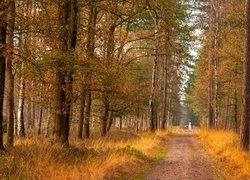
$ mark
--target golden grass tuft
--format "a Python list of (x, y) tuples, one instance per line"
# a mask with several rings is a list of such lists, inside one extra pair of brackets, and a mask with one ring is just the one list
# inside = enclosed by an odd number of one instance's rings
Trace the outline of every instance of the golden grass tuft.
[(126, 132), (115, 131), (103, 138), (93, 136), (93, 138), (86, 140), (82, 140), (71, 139), (70, 141), (71, 147), (65, 147), (57, 145), (53, 145), (48, 141), (37, 138), (16, 139), (15, 146), (9, 153), (0, 156), (0, 178), (15, 179), (86, 179), (90, 180), (107, 179), (130, 179), (134, 177), (139, 177), (151, 169), (157, 160), (157, 156), (162, 156), (162, 152), (166, 150), (166, 132), (158, 132), (155, 134), (145, 133), (140, 135)]
[(233, 132), (219, 131), (201, 131), (199, 138), (200, 143), (207, 153), (211, 156), (214, 161), (216, 166), (217, 166), (216, 169), (220, 172), (218, 172), (222, 179), (233, 179), (231, 180), (240, 179), (250, 179), (250, 153), (245, 152), (240, 149), (239, 139), (238, 135)]

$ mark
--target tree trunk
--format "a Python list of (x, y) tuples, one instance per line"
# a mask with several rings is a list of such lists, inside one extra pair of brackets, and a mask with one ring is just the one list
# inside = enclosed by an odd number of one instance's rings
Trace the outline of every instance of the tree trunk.
[(102, 120), (102, 124), (101, 135), (104, 136), (107, 134), (107, 126), (109, 107), (109, 101), (107, 96), (105, 92), (103, 100), (104, 106), (104, 108)]
[(119, 129), (122, 130), (122, 116), (120, 116), (119, 119)]
[(229, 82), (228, 88), (228, 92), (226, 93), (228, 93), (227, 97), (226, 108), (226, 113), (224, 121), (224, 130), (227, 130), (228, 128), (228, 124), (230, 123), (229, 118), (230, 103), (230, 99), (231, 87), (230, 86), (231, 82)]
[(38, 134), (41, 134), (42, 121), (43, 117), (43, 108), (41, 105), (40, 110), (39, 117), (38, 130)]
[[(20, 85), (19, 96), (18, 111), (18, 115), (17, 119), (18, 117), (17, 124), (18, 122), (17, 128), (18, 126), (17, 132), (18, 136), (23, 137), (25, 136), (25, 132), (24, 119), (24, 107), (25, 91), (25, 82), (23, 76), (22, 76), (20, 80)], [(22, 67), (23, 69), (23, 65), (22, 63)]]
[(43, 91), (43, 86), (41, 83), (40, 97), (40, 108), (39, 117), (38, 130), (38, 134), (41, 134), (41, 129), (43, 117), (43, 107), (42, 98), (42, 94), (44, 90)]
[(9, 6), (10, 15), (9, 22), (9, 26), (8, 31), (9, 33), (7, 41), (8, 41), (9, 47), (11, 49), (11, 53), (7, 59), (6, 66), (6, 74), (8, 81), (8, 88), (7, 86), (8, 92), (8, 97), (7, 95), (8, 101), (8, 120), (7, 139), (7, 144), (6, 142), (7, 147), (11, 147), (13, 146), (14, 138), (14, 76), (12, 72), (12, 62), (14, 58), (13, 55), (13, 40), (14, 36), (15, 20), (15, 1), (13, 0), (11, 0)]
[(238, 104), (237, 95), (237, 91), (235, 88), (234, 97), (234, 115), (235, 127), (235, 131), (237, 134), (238, 130)]
[(243, 92), (243, 114), (241, 124), (240, 139), (241, 147), (245, 150), (249, 150), (249, 133), (250, 109), (250, 0), (247, 0), (246, 13), (247, 18), (246, 35), (246, 57), (244, 67), (244, 73)]
[[(77, 40), (77, 30), (78, 10), (78, 5), (77, 0), (67, 0), (66, 3), (66, 8), (65, 11), (66, 17), (70, 18), (70, 28), (67, 46), (68, 46), (68, 52), (75, 51)], [(72, 106), (73, 90), (73, 77), (74, 73), (73, 70), (69, 70), (67, 73), (66, 98), (66, 103), (65, 122), (65, 126), (63, 135), (64, 141), (68, 141), (69, 132), (70, 128), (70, 122), (72, 114), (71, 111)], [(74, 62), (72, 62), (72, 65), (74, 65)], [(67, 7), (68, 6), (70, 6), (70, 8)], [(66, 27), (65, 27), (66, 29), (68, 28)]]
[(91, 109), (92, 95), (91, 90), (87, 90), (86, 93), (86, 104), (85, 106), (86, 110), (85, 114), (84, 127), (84, 138), (89, 138), (90, 136), (90, 123)]
[(36, 118), (36, 105), (34, 101), (34, 98), (32, 103), (31, 101), (31, 117), (30, 124), (30, 128), (33, 129), (35, 128)]
[(214, 73), (215, 67), (214, 52), (213, 52), (215, 48), (215, 36), (214, 32), (215, 20), (215, 16), (214, 1), (212, 0), (210, 0), (210, 9), (209, 32), (210, 36), (209, 48), (208, 60), (209, 58), (208, 67), (209, 75), (208, 94), (208, 127), (209, 129), (213, 129), (215, 124), (215, 114), (214, 105), (213, 103), (215, 86), (214, 82), (215, 72)]
[(49, 106), (47, 112), (47, 124), (46, 133), (46, 137), (49, 137), (50, 135), (50, 128), (51, 124), (50, 121), (51, 123), (50, 117), (51, 119), (51, 105), (49, 100)]
[(109, 132), (113, 124), (114, 117), (113, 116), (113, 111), (110, 111), (109, 121), (107, 131)]
[[(67, 97), (71, 94), (71, 83), (72, 85), (71, 78), (71, 72), (68, 72), (66, 68), (67, 68), (65, 63), (63, 59), (59, 60), (58, 59), (57, 66), (58, 66), (56, 74), (55, 83), (55, 107), (54, 122), (54, 126), (53, 133), (55, 141), (60, 143), (63, 144), (68, 144), (69, 127), (70, 111), (70, 107), (71, 103), (70, 101), (71, 97)], [(67, 27), (69, 24), (70, 12), (70, 8), (69, 8), (71, 4), (69, 0), (60, 0), (58, 4), (59, 6), (59, 20), (58, 18), (59, 25), (62, 29), (59, 36), (61, 44), (60, 50), (61, 49), (63, 53), (65, 53), (70, 50), (69, 49), (69, 44), (71, 44), (71, 41), (69, 41), (70, 32)], [(67, 85), (67, 80), (71, 81)]]
[(6, 2), (2, 0), (1, 2), (0, 0), (0, 11), (5, 13), (0, 15), (1, 20), (0, 23), (0, 43), (4, 46), (0, 46), (0, 151), (4, 149), (3, 142), (3, 102), (4, 98), (5, 82), (5, 74), (6, 58), (4, 54), (4, 52), (6, 44), (6, 27), (7, 25), (4, 19), (6, 19), (6, 15), (5, 11), (6, 11), (4, 3)]
[(31, 129), (32, 124), (31, 115), (31, 106), (32, 108), (31, 98), (28, 98), (27, 103), (27, 119), (26, 117), (27, 121), (27, 128)]
[(155, 132), (157, 128), (157, 109), (156, 94), (157, 90), (158, 72), (158, 68), (159, 54), (158, 50), (159, 46), (159, 21), (158, 17), (155, 17), (155, 54), (153, 70), (151, 88), (151, 93), (149, 101), (150, 115), (150, 128), (151, 132)]
[(84, 91), (83, 93), (84, 90), (85, 91), (83, 87), (82, 89), (82, 95), (81, 95), (80, 110), (79, 118), (78, 129), (78, 138), (81, 139), (82, 139), (83, 131), (84, 120), (85, 106), (86, 96)]
[[(163, 82), (164, 83), (163, 86), (164, 86), (163, 91), (163, 107), (162, 118), (161, 129), (164, 130), (166, 129), (167, 113), (167, 92), (168, 88), (167, 90), (168, 86), (168, 56), (166, 53), (164, 61), (164, 74), (163, 79), (164, 77)], [(167, 51), (166, 52), (167, 54)]]
[[(87, 52), (89, 60), (92, 61), (94, 60), (95, 42), (96, 21), (97, 19), (97, 9), (95, 6), (95, 2), (91, 0), (89, 8), (90, 10), (88, 26), (87, 48)], [(86, 76), (87, 85), (86, 98), (86, 103), (85, 108), (86, 108), (84, 124), (84, 138), (89, 138), (90, 136), (90, 124), (91, 106), (92, 101), (91, 82), (91, 73), (88, 73)]]

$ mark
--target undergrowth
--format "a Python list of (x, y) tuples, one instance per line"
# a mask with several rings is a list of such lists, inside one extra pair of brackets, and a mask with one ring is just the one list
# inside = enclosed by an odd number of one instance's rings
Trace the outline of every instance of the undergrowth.
[(199, 137), (199, 141), (204, 150), (210, 155), (215, 163), (214, 163), (218, 172), (221, 177), (221, 179), (228, 179), (226, 180), (233, 179), (231, 180), (239, 179), (246, 180), (250, 179), (250, 153), (245, 152), (241, 150), (239, 142), (239, 138), (238, 135), (233, 132), (219, 131), (202, 131)]
[(15, 147), (7, 153), (0, 155), (0, 179), (83, 179), (93, 180), (104, 179), (140, 179), (148, 173), (157, 162), (165, 157), (167, 153), (166, 148), (166, 132), (159, 132), (155, 134), (149, 134), (147, 133), (139, 135), (131, 133), (116, 131), (118, 132), (112, 132), (108, 137), (102, 138), (94, 138), (86, 140), (77, 140), (71, 139), (70, 143), (71, 147), (65, 147), (58, 145), (53, 145), (48, 141), (36, 138), (26, 139), (19, 139), (15, 141)]

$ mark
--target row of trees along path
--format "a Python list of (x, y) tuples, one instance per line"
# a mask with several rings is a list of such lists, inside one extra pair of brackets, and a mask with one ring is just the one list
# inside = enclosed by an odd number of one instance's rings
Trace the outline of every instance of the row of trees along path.
[(188, 44), (194, 40), (191, 34), (192, 26), (187, 23), (191, 14), (187, 12), (193, 7), (192, 3), (177, 1), (166, 2), (161, 0), (152, 2), (147, 0), (129, 1), (120, 1), (62, 0), (54, 1), (44, 0), (40, 1), (32, 0), (23, 1), (19, 0), (1, 0), (0, 12), (1, 20), (1, 67), (0, 71), (1, 76), (0, 105), (1, 112), (0, 127), (1, 149), (3, 149), (3, 131), (7, 125), (7, 140), (6, 147), (13, 147), (14, 137), (31, 137), (35, 133), (44, 138), (51, 138), (57, 143), (68, 144), (69, 137), (87, 138), (91, 137), (91, 128), (101, 130), (101, 135), (105, 136), (113, 126), (120, 128), (133, 128), (136, 132), (149, 130), (153, 132), (159, 129), (166, 129), (167, 125), (179, 124), (179, 116), (184, 107), (180, 102), (180, 95), (184, 70), (191, 59)]
[[(29, 0), (25, 1), (15, 0), (0, 0), (0, 7), (0, 148), (4, 150), (3, 139), (3, 125), (7, 125), (7, 140), (6, 147), (12, 147), (15, 135), (21, 137), (28, 136), (35, 132), (54, 139), (57, 143), (68, 144), (69, 135), (76, 136), (80, 139), (89, 138), (91, 134), (90, 127), (100, 127), (102, 136), (106, 135), (113, 125), (121, 129), (125, 127), (133, 127), (137, 132), (149, 129), (154, 132), (158, 129), (166, 129), (168, 125), (179, 125), (185, 109), (180, 95), (183, 91), (183, 84), (194, 64), (194, 58), (190, 55), (196, 38), (194, 30), (202, 27), (206, 37), (197, 67), (191, 73), (186, 91), (187, 106), (201, 118), (208, 117), (208, 128), (229, 127), (228, 123), (231, 98), (234, 91), (235, 127), (237, 133), (240, 126), (241, 147), (245, 150), (249, 149), (250, 76), (249, 19), (249, 1), (247, 1), (246, 15), (228, 14), (227, 8), (231, 8), (232, 12), (243, 13), (238, 9), (245, 9), (244, 2), (239, 3), (209, 0), (184, 2), (180, 0), (173, 1), (151, 0), (122, 1), (60, 0), (56, 1), (40, 0)], [(244, 52), (240, 54), (240, 60), (245, 58), (244, 71), (242, 62), (234, 63), (235, 76), (228, 75), (226, 80), (221, 78), (221, 65), (237, 61), (229, 59), (222, 60), (225, 46), (236, 46), (229, 43), (221, 33), (228, 30), (239, 31), (247, 43), (241, 45), (246, 47)], [(223, 21), (231, 17), (240, 17), (241, 26), (234, 30), (234, 22), (227, 22), (230, 26), (225, 27)], [(228, 84), (228, 97), (222, 96), (225, 86), (221, 86), (224, 81)], [(241, 126), (238, 125), (239, 109), (243, 109), (241, 116)], [(236, 81), (237, 77), (244, 78), (242, 86)], [(224, 101), (228, 102), (226, 108), (221, 107)], [(238, 98), (243, 98), (243, 103), (239, 105)], [(208, 77), (204, 77), (203, 69), (208, 73)], [(192, 86), (192, 79), (196, 84)], [(240, 89), (244, 90), (241, 95)]]

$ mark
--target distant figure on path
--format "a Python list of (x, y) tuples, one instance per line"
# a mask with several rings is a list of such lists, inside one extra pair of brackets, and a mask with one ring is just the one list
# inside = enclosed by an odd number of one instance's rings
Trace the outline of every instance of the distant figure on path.
[(192, 125), (191, 121), (189, 121), (188, 128), (190, 131), (192, 129)]

